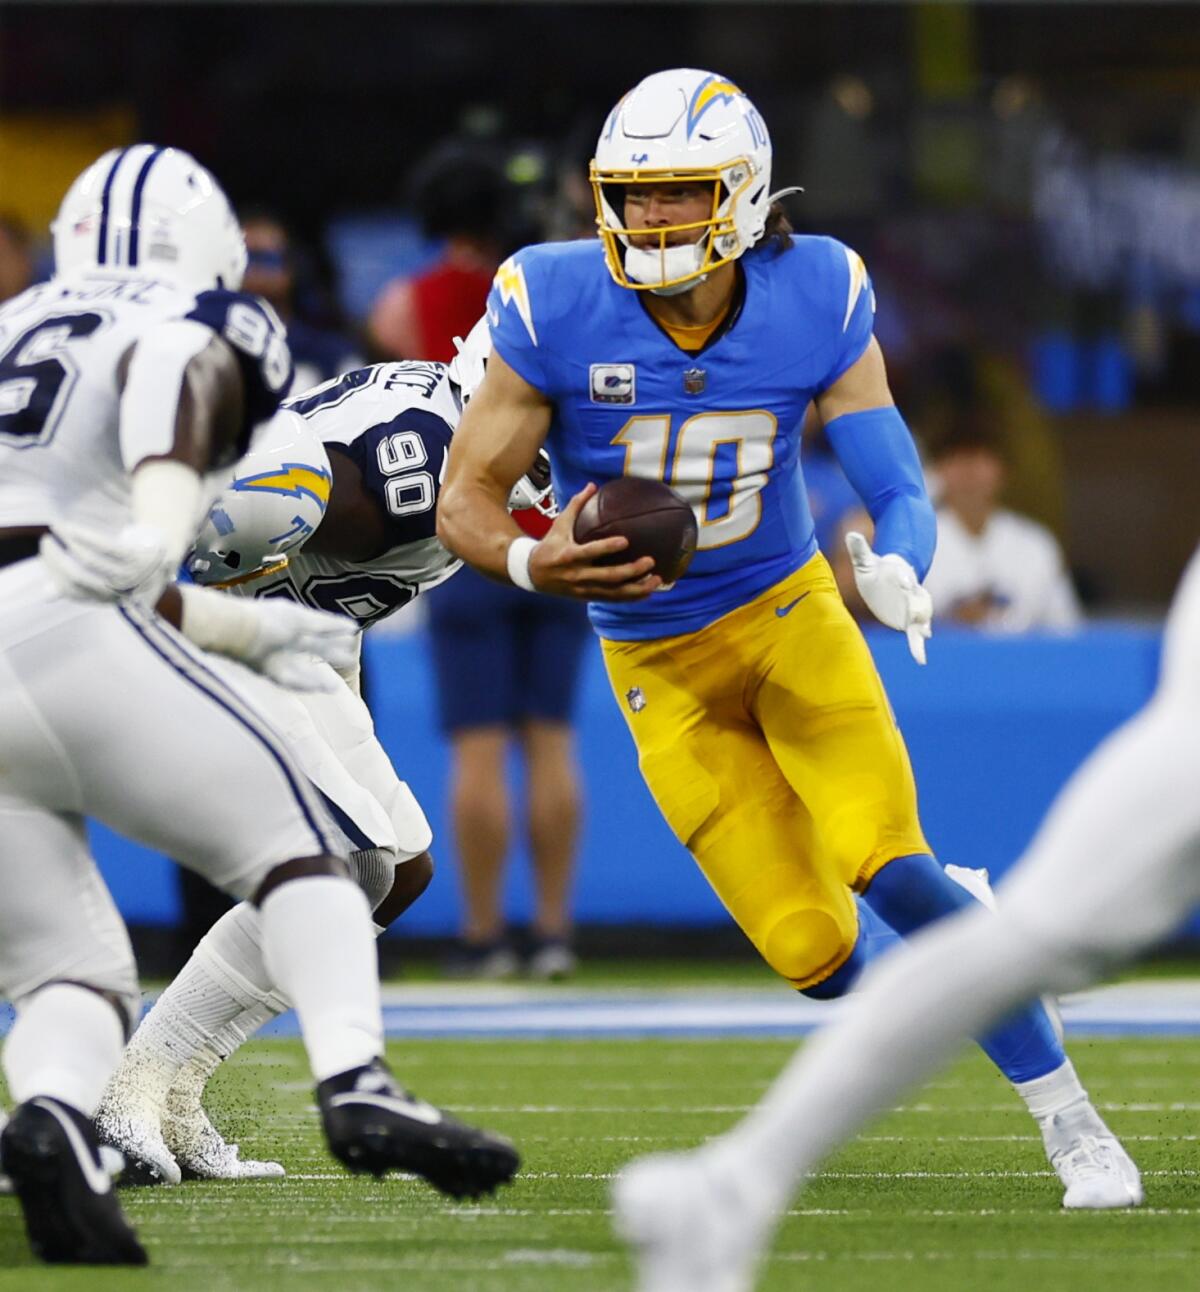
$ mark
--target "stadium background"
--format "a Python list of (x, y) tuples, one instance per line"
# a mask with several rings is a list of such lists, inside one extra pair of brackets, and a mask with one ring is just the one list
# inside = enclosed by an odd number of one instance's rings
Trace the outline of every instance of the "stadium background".
[[(1161, 610), (1196, 538), (1200, 321), (1200, 27), (1188, 5), (721, 4), (7, 5), (0, 12), (0, 214), (19, 217), (44, 249), (44, 228), (70, 178), (102, 148), (140, 138), (187, 147), (216, 172), (240, 208), (269, 207), (289, 224), (306, 256), (301, 306), (314, 323), (355, 331), (382, 282), (436, 255), (404, 208), (407, 178), (438, 141), (469, 135), (495, 151), (520, 189), (529, 229), (574, 230), (581, 173), (607, 107), (645, 73), (669, 65), (713, 66), (746, 88), (772, 127), (776, 183), (806, 186), (789, 210), (798, 229), (835, 233), (864, 252), (880, 297), (879, 331), (901, 403), (919, 436), (962, 400), (986, 401), (1018, 445), (1013, 500), (1061, 536), (1093, 623), (1071, 638), (1004, 640), (938, 628), (928, 670), (916, 671), (895, 638), (871, 637), (915, 758), (928, 831), (943, 859), (1002, 870), (1019, 852), (1056, 788), (1093, 744), (1141, 703), (1153, 682)], [(716, 902), (662, 824), (637, 775), (632, 749), (593, 652), (580, 701), (579, 732), (589, 801), (576, 912), (591, 946), (672, 947), (682, 927), (723, 951), (740, 945)], [(428, 660), (421, 629), (374, 636), (368, 654), (373, 702), (383, 742), (426, 806), (439, 839), (440, 875), (393, 939), (445, 937), (454, 927), (457, 897), (444, 804), (446, 753), (434, 725)], [(98, 848), (123, 912), (144, 932), (171, 927), (178, 905), (171, 869), (104, 835)], [(516, 866), (510, 909), (518, 924), (527, 911), (526, 866)]]

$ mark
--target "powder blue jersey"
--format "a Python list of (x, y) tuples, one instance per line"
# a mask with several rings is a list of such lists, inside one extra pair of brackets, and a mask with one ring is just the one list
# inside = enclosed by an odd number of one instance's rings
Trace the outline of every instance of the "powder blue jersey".
[(699, 526), (698, 552), (676, 587), (634, 604), (592, 603), (589, 613), (599, 634), (615, 640), (648, 639), (695, 631), (753, 598), (809, 560), (818, 548), (799, 466), (801, 426), (806, 407), (863, 355), (873, 331), (873, 293), (861, 258), (831, 238), (795, 236), (785, 251), (766, 246), (739, 259), (744, 286), (734, 317), (699, 354), (684, 351), (653, 321), (636, 292), (619, 286), (610, 278), (598, 240), (528, 246), (501, 266), (489, 297), (488, 316), (494, 348), (517, 373), (555, 403), (547, 444), (560, 504), (592, 480), (599, 484), (624, 474), (664, 480), (694, 506)]

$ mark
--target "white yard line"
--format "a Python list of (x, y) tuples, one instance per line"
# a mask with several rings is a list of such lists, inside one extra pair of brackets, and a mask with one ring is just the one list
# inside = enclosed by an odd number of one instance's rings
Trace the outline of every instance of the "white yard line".
[[(967, 1180), (976, 1179), (1026, 1179), (1055, 1178), (1055, 1172), (1048, 1170), (1029, 1171), (1024, 1170), (927, 1171), (821, 1171), (814, 1174), (812, 1179), (857, 1180), (927, 1179)], [(616, 1178), (617, 1172), (543, 1172), (522, 1170), (517, 1178), (521, 1181), (552, 1180), (610, 1181)], [(1200, 1176), (1200, 1169), (1177, 1168), (1173, 1169), (1143, 1170), (1142, 1177), (1189, 1178)], [(286, 1179), (309, 1181), (344, 1180), (348, 1178), (344, 1172), (289, 1173)], [(410, 1179), (416, 1178), (400, 1172), (397, 1178)]]

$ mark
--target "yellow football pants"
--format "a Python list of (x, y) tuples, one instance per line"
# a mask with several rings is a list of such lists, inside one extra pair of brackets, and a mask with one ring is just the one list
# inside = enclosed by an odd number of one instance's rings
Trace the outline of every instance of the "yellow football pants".
[(672, 830), (691, 853), (729, 912), (769, 964), (798, 988), (813, 986), (830, 976), (850, 956), (858, 931), (852, 890), (861, 891), (884, 864), (897, 857), (930, 851), (918, 819), (915, 787), (908, 755), (865, 641), (841, 599), (827, 562), (821, 554), (751, 602), (697, 632), (652, 641), (602, 641), (609, 678), (636, 743), (643, 776)]

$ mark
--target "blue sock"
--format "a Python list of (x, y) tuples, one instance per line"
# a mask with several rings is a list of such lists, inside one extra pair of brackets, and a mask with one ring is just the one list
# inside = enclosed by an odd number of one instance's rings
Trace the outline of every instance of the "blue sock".
[(902, 941), (899, 935), (882, 920), (860, 896), (855, 900), (859, 923), (858, 936), (850, 957), (833, 975), (812, 987), (802, 990), (801, 994), (813, 999), (826, 1000), (839, 998), (848, 992), (863, 969)]
[[(945, 874), (941, 866), (927, 853), (898, 858), (885, 866), (872, 880), (864, 899), (874, 912), (898, 933), (905, 937), (939, 918), (975, 904), (975, 898)], [(1011, 1082), (1018, 1084), (1043, 1076), (1061, 1066), (1066, 1056), (1044, 1007), (1037, 1001), (1014, 1014), (978, 1040), (981, 1048)]]

